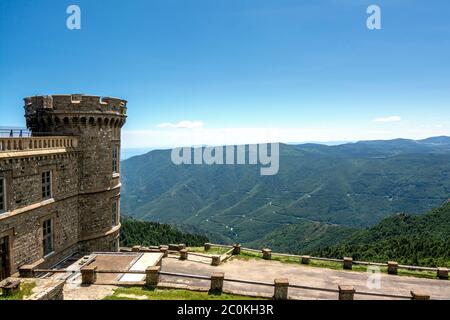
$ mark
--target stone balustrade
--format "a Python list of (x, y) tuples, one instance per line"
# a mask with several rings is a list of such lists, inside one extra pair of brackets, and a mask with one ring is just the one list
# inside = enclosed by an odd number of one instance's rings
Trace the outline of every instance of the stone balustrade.
[(53, 136), (49, 137), (33, 137), (11, 138), (0, 138), (0, 153), (4, 152), (8, 152), (26, 151), (47, 149), (64, 148), (77, 148), (78, 144), (78, 137), (72, 136)]

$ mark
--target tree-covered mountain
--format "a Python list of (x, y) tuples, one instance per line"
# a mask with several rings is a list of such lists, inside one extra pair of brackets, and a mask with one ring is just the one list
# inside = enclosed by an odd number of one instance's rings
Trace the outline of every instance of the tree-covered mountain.
[(120, 242), (122, 246), (129, 247), (136, 245), (140, 245), (147, 246), (176, 243), (176, 244), (183, 243), (189, 246), (203, 246), (204, 243), (209, 242), (208, 238), (202, 235), (191, 234), (183, 232), (170, 225), (157, 223), (156, 222), (140, 221), (126, 217), (122, 217), (121, 222), (122, 226), (121, 227)]
[(394, 260), (406, 264), (430, 266), (446, 266), (450, 267), (450, 202), (424, 215), (418, 216), (414, 216), (403, 214), (398, 214), (384, 219), (376, 225), (366, 229), (356, 231), (346, 239), (340, 240), (338, 245), (329, 246), (310, 251), (311, 253), (320, 256), (340, 258), (344, 256), (350, 256), (357, 260), (385, 262), (389, 260)]
[(298, 254), (302, 255), (314, 252), (323, 247), (334, 245), (349, 238), (353, 233), (359, 229), (323, 223), (307, 221), (301, 221), (293, 224), (280, 227), (269, 233), (262, 238), (246, 243), (247, 246), (258, 249), (267, 247), (277, 252)]
[(278, 174), (273, 176), (260, 176), (259, 166), (245, 165), (174, 165), (171, 161), (170, 150), (154, 150), (144, 155), (133, 157), (122, 162), (122, 212), (137, 218), (179, 225), (184, 230), (190, 225), (203, 232), (208, 232), (212, 241), (255, 243), (272, 233), (291, 237), (297, 233), (309, 234), (313, 238), (321, 233), (326, 240), (328, 234), (334, 232), (333, 225), (344, 227), (359, 228), (374, 225), (386, 216), (401, 212), (420, 214), (440, 205), (450, 196), (450, 137), (437, 137), (418, 141), (401, 139), (386, 141), (365, 141), (335, 146), (328, 146), (316, 144), (280, 145), (280, 169)]

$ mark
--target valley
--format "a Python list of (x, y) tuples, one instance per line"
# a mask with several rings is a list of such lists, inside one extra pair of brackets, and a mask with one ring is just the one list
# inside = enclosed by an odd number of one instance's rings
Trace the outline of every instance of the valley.
[(170, 150), (154, 150), (144, 155), (136, 156), (122, 162), (123, 189), (122, 212), (138, 219), (172, 224), (184, 231), (205, 235), (214, 242), (230, 243), (237, 242), (258, 247), (265, 244), (288, 251), (312, 251), (339, 243), (357, 230), (375, 225), (385, 218), (398, 213), (420, 215), (440, 206), (448, 200), (450, 193), (450, 137), (435, 137), (418, 141), (402, 139), (383, 141), (365, 141), (334, 146), (316, 144), (280, 145), (280, 169), (278, 174), (273, 176), (260, 176), (258, 166), (173, 165), (170, 160)]

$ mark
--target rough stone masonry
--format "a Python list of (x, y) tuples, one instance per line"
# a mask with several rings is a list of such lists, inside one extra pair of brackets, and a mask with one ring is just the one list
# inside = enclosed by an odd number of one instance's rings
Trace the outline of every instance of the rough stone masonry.
[(0, 138), (0, 180), (1, 185), (0, 201), (4, 204), (0, 208), (0, 280), (16, 273), (21, 266), (34, 263), (44, 267), (49, 267), (75, 252), (108, 251), (118, 251), (119, 245), (118, 241), (120, 226), (120, 131), (126, 120), (127, 101), (115, 98), (72, 94), (28, 97), (24, 99), (26, 124), (32, 133), (31, 137), (18, 137)]

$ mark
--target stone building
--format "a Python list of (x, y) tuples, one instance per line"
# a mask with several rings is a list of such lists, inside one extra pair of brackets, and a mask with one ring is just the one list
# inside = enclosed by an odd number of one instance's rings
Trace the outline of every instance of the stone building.
[(108, 251), (118, 251), (119, 245), (118, 241), (120, 226), (119, 212), (120, 202), (120, 131), (126, 120), (126, 107), (127, 101), (115, 98), (80, 95), (50, 95), (24, 98), (26, 124), (31, 133), (29, 137), (12, 137), (0, 138), (0, 280), (17, 272), (20, 267), (26, 264), (38, 264), (44, 267), (50, 267), (67, 257), (77, 252)]

